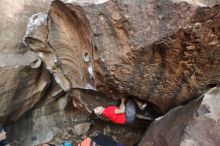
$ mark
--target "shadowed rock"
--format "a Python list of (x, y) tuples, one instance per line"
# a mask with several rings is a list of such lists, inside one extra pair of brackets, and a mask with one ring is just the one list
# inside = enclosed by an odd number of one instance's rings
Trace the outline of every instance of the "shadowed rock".
[(19, 118), (41, 100), (48, 87), (50, 83), (50, 76), (48, 72), (43, 65), (40, 66), (36, 69), (31, 68), (32, 64), (39, 58), (32, 52), (26, 50), (28, 50), (22, 42), (22, 39), (25, 33), (28, 18), (32, 15), (40, 11), (45, 11), (50, 2), (45, 0), (38, 3), (37, 1), (27, 1), (23, 0), (19, 1), (7, 0), (0, 0), (0, 10), (1, 8), (0, 17), (0, 74), (1, 77), (0, 82), (0, 122), (10, 121), (14, 121)]
[(142, 139), (139, 146), (218, 146), (220, 142), (220, 134), (219, 132), (220, 128), (219, 121), (220, 117), (219, 116), (220, 112), (219, 108), (220, 100), (220, 88), (214, 88), (209, 90), (209, 91), (199, 98), (194, 100), (186, 105), (186, 106), (174, 108), (165, 115), (157, 119), (152, 123)]

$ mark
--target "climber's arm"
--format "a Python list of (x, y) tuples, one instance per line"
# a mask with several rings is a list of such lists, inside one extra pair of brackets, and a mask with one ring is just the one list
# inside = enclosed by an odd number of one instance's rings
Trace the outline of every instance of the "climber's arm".
[(115, 110), (115, 114), (121, 114), (125, 113), (125, 102), (126, 98), (122, 97), (124, 98), (121, 98), (121, 103), (118, 109)]

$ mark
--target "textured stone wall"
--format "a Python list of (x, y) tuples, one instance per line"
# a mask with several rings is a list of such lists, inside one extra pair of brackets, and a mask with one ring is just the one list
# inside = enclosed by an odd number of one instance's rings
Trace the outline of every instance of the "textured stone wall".
[(218, 146), (220, 142), (220, 137), (219, 132), (220, 128), (219, 123), (219, 116), (220, 112), (219, 108), (220, 88), (213, 88), (199, 98), (194, 100), (186, 105), (186, 106), (174, 108), (165, 115), (155, 120), (151, 125), (140, 142), (139, 146), (209, 146)]
[(0, 77), (1, 75), (0, 84), (0, 122), (6, 121), (16, 120), (19, 118), (36, 104), (41, 99), (50, 83), (50, 76), (47, 70), (42, 65), (40, 68), (36, 69), (31, 68), (31, 64), (37, 60), (37, 56), (32, 52), (28, 51), (27, 47), (23, 43), (22, 39), (25, 34), (25, 32), (29, 16), (42, 11), (46, 11), (50, 3), (50, 2), (45, 0), (39, 1), (28, 1), (22, 0), (18, 1), (8, 0), (0, 0), (0, 7), (1, 10), (0, 15)]
[[(27, 32), (31, 31), (31, 36), (28, 32), (24, 39), (27, 44), (34, 50), (35, 50), (48, 67), (47, 67), (59, 83), (63, 90), (68, 91), (74, 88), (89, 89), (95, 90), (117, 95), (121, 94), (132, 95), (151, 102), (158, 106), (161, 111), (165, 112), (171, 108), (184, 103), (201, 94), (212, 86), (219, 84), (219, 24), (219, 5), (208, 7), (184, 2), (162, 1), (141, 1), (137, 2), (129, 1), (111, 1), (98, 5), (86, 5), (82, 6), (69, 4), (65, 4), (60, 1), (56, 1), (52, 2), (48, 15), (48, 21), (45, 22), (48, 29), (31, 29), (34, 25), (27, 28)], [(55, 55), (60, 64), (57, 64), (52, 57), (48, 61), (48, 54), (43, 54), (46, 52)], [(89, 58), (89, 62), (84, 60), (85, 57)], [(34, 35), (40, 33), (40, 36)], [(43, 39), (40, 37), (47, 36)]]

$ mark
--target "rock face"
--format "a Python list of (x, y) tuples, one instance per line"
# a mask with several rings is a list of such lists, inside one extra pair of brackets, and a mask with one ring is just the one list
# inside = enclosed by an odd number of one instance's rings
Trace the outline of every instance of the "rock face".
[[(120, 97), (117, 95), (131, 95), (153, 103), (163, 113), (176, 106), (184, 104), (210, 88), (219, 84), (220, 68), (220, 13), (219, 0), (148, 0), (136, 1), (114, 0), (85, 0), (85, 2), (74, 0), (53, 1), (45, 0), (32, 1), (28, 0), (0, 0), (0, 6), (1, 10), (0, 15), (0, 62), (0, 88), (0, 122), (9, 122), (18, 120), (25, 112), (30, 111), (15, 127), (11, 132), (23, 146), (28, 146), (50, 140), (56, 131), (66, 125), (70, 125), (76, 118), (75, 125), (89, 120), (80, 121), (75, 117), (80, 116), (80, 111), (76, 111), (72, 117), (66, 114), (65, 109), (69, 102), (79, 108), (83, 105), (88, 112), (95, 106), (109, 104), (113, 98), (103, 99), (103, 102), (97, 102), (96, 94), (91, 94), (92, 98), (81, 96), (91, 90), (104, 93), (110, 97)], [(86, 119), (91, 115), (87, 113), (81, 117)], [(21, 127), (28, 122), (28, 129)], [(195, 141), (186, 139), (185, 144)], [(65, 95), (65, 100), (57, 99)], [(67, 4), (63, 2), (72, 2)]]
[(220, 103), (220, 87), (211, 89), (201, 97), (192, 101), (185, 106), (175, 108), (170, 111), (165, 115), (155, 120), (150, 126), (142, 140), (139, 146), (218, 146), (220, 143), (220, 132), (219, 134), (220, 127), (219, 123), (220, 119), (220, 111), (219, 107)]
[[(0, 122), (9, 121), (14, 121), (16, 120), (34, 106), (42, 98), (50, 83), (50, 75), (42, 64), (38, 69), (31, 68), (31, 64), (36, 61), (38, 57), (33, 52), (27, 51), (27, 48), (23, 45), (22, 40), (23, 36), (24, 36), (28, 18), (35, 13), (46, 10), (49, 3), (45, 0), (40, 2), (26, 1), (22, 1), (16, 2), (12, 0), (0, 0), (0, 7), (1, 10), (0, 15), (0, 33), (1, 31), (0, 40), (0, 77), (1, 75), (0, 84)], [(38, 4), (38, 7), (34, 6)]]
[(40, 70), (33, 70), (29, 67), (21, 67), (14, 69), (15, 68), (10, 68), (4, 67), (4, 70), (2, 70), (2, 74), (1, 85), (3, 85), (1, 92), (0, 113), (0, 121), (2, 122), (7, 120), (8, 121), (14, 121), (18, 119), (19, 118), (36, 104), (40, 100), (42, 96), (45, 92), (50, 82), (50, 80), (48, 80), (50, 77), (47, 71), (42, 66)]
[[(33, 15), (30, 19), (26, 34), (23, 41), (34, 50), (45, 64), (63, 90), (68, 91), (75, 88), (85, 89), (89, 89), (111, 93), (131, 95), (147, 100), (158, 106), (161, 112), (165, 112), (169, 109), (178, 105), (186, 103), (194, 97), (213, 86), (219, 84), (220, 59), (219, 28), (220, 23), (219, 18), (220, 14), (219, 9), (219, 5), (210, 7), (205, 7), (208, 3), (196, 2), (190, 3), (175, 1), (143, 1), (139, 2), (111, 1), (98, 5), (81, 5), (65, 4), (60, 1), (56, 0), (52, 2), (48, 15), (48, 18), (42, 19), (46, 14)], [(218, 3), (213, 1), (210, 4)]]

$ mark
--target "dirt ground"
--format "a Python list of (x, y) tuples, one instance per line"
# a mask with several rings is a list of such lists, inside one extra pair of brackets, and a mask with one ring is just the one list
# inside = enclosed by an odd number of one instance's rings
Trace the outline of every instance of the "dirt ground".
[(91, 125), (89, 130), (84, 134), (80, 135), (75, 135), (72, 130), (73, 127), (69, 126), (61, 130), (56, 134), (55, 135), (53, 139), (53, 140), (49, 143), (58, 145), (63, 143), (65, 140), (72, 141), (73, 143), (73, 145), (77, 145), (79, 143), (84, 139), (88, 137), (93, 137), (98, 135), (99, 134), (103, 134), (109, 136), (115, 140), (116, 142), (124, 144), (127, 146), (131, 146), (135, 143), (138, 142), (143, 135), (146, 129), (146, 127), (142, 127), (126, 125), (118, 125), (105, 121), (99, 120), (101, 119), (97, 119), (92, 121), (91, 120)]

